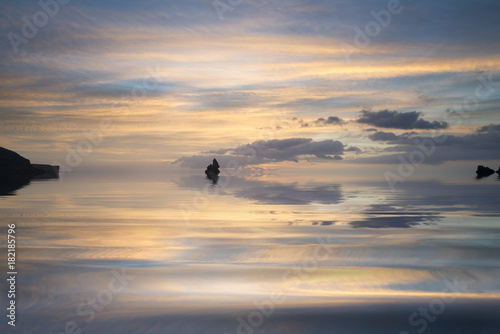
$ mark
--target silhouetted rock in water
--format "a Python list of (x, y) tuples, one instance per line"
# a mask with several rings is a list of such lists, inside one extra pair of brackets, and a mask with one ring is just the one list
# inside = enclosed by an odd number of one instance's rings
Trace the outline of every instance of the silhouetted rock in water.
[(48, 165), (44, 164), (32, 164), (33, 167), (41, 171), (42, 172), (38, 174), (33, 178), (36, 179), (46, 179), (59, 178), (59, 166)]
[(19, 189), (29, 184), (32, 179), (44, 179), (59, 178), (59, 166), (55, 166), (38, 164), (31, 164), (30, 160), (25, 158), (13, 151), (0, 147), (0, 196), (8, 195), (12, 194), (15, 190)]
[(216, 159), (214, 157), (213, 162), (213, 163), (208, 166), (205, 172), (205, 173), (209, 179), (216, 182), (218, 180), (218, 176), (220, 172), (219, 169), (220, 166), (219, 165)]
[(478, 178), (487, 177), (495, 173), (496, 172), (492, 169), (488, 167), (485, 167), (481, 165), (479, 165), (476, 172)]
[(37, 170), (32, 166), (29, 160), (23, 157), (17, 153), (13, 151), (0, 147), (0, 171), (3, 173), (31, 174), (36, 174)]

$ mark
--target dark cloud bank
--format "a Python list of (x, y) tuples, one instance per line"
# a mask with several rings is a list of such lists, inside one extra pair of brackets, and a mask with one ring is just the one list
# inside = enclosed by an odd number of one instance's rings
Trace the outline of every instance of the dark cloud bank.
[(199, 155), (195, 155), (190, 157), (182, 157), (172, 163), (193, 168), (201, 168), (206, 167), (208, 157), (216, 156), (223, 168), (235, 162), (240, 166), (254, 164), (259, 164), (273, 162), (291, 161), (298, 162), (299, 157), (304, 156), (311, 156), (322, 159), (331, 160), (342, 160), (345, 152), (359, 152), (360, 149), (353, 147), (348, 147), (339, 141), (332, 140), (314, 141), (310, 138), (291, 138), (287, 139), (263, 140), (231, 148), (228, 148), (203, 152)]
[[(421, 136), (414, 132), (399, 134), (388, 132), (378, 131), (367, 136), (372, 140), (392, 145), (384, 149), (385, 152), (410, 152), (414, 150), (423, 148), (427, 154), (424, 164), (440, 164), (446, 161), (475, 160), (485, 160), (500, 159), (500, 125), (492, 124), (478, 128), (474, 133), (461, 136), (450, 135), (430, 136)], [(374, 158), (360, 159), (359, 162), (374, 163), (398, 163), (402, 162), (398, 158), (400, 154), (389, 154)]]
[(357, 122), (383, 128), (406, 129), (406, 130), (413, 129), (431, 130), (434, 129), (446, 129), (449, 123), (436, 121), (431, 122), (421, 118), (422, 113), (416, 111), (404, 112), (384, 110), (375, 112), (363, 110), (361, 115)]
[[(387, 128), (411, 130), (413, 129), (426, 130), (436, 130), (448, 128), (448, 123), (443, 121), (428, 121), (422, 118), (422, 113), (415, 111), (405, 112), (385, 110), (374, 112), (372, 111), (362, 110), (360, 116), (355, 121), (355, 122), (374, 126), (382, 128)], [(342, 125), (348, 122), (337, 116), (330, 116), (327, 118), (319, 118), (313, 121), (307, 122), (299, 120), (301, 127), (320, 127), (336, 125)], [(298, 120), (295, 117), (294, 120)]]

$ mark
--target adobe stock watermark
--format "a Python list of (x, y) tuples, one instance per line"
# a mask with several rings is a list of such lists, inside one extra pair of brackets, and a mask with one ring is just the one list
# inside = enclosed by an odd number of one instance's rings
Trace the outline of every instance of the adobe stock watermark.
[[(268, 298), (262, 300), (254, 301), (255, 308), (245, 316), (237, 316), (236, 321), (238, 324), (236, 328), (236, 334), (253, 334), (255, 330), (264, 325), (265, 320), (270, 318), (276, 312), (276, 307), (284, 303), (287, 298), (286, 294), (280, 289), (276, 289), (271, 292)], [(293, 266), (293, 269), (288, 269), (281, 277), (281, 283), (292, 280), (301, 281), (308, 279), (314, 273), (319, 269), (319, 262), (328, 259), (333, 253), (332, 249), (328, 247), (333, 241), (330, 236), (324, 240), (319, 238), (312, 257), (304, 260), (301, 264)], [(231, 334), (227, 332), (223, 334)]]
[(15, 53), (19, 55), (19, 47), (24, 44), (25, 45), (29, 43), (29, 41), (36, 37), (40, 30), (44, 28), (49, 23), (50, 19), (55, 17), (60, 12), (60, 6), (68, 4), (72, 0), (39, 0), (38, 4), (41, 10), (36, 12), (30, 19), (24, 16), (21, 19), (23, 24), (19, 35), (13, 32), (9, 32), (7, 36)]
[(75, 320), (67, 321), (64, 327), (64, 331), (55, 334), (80, 334), (82, 331), (82, 327), (91, 323), (96, 317), (96, 313), (101, 312), (105, 309), (105, 306), (109, 305), (113, 300), (113, 296), (121, 292), (129, 285), (129, 281), (135, 280), (135, 276), (127, 275), (125, 272), (125, 268), (121, 268), (121, 272), (115, 269), (111, 271), (112, 277), (108, 282), (108, 286), (98, 291), (95, 297), (87, 298), (86, 302), (79, 304), (76, 309), (77, 314), (82, 317), (87, 317), (79, 325)]
[(459, 294), (467, 291), (467, 285), (459, 283), (456, 277), (453, 282), (448, 280), (444, 281), (445, 287), (441, 292), (441, 297), (431, 300), (427, 306), (422, 306), (418, 308), (418, 311), (412, 313), (409, 317), (409, 325), (414, 327), (415, 332), (401, 331), (399, 334), (423, 333), (432, 322), (436, 321), (438, 316), (445, 312), (447, 304), (453, 303), (457, 298)]
[[(397, 184), (404, 182), (416, 172), (416, 165), (424, 164), (426, 160), (436, 152), (436, 145), (443, 144), (448, 140), (448, 136), (444, 134), (439, 129), (437, 136), (424, 138), (420, 141), (419, 139), (415, 139), (414, 143), (418, 146), (407, 155), (402, 155), (398, 156), (399, 164), (397, 170), (397, 174), (393, 172), (389, 171), (384, 172), (383, 175), (391, 191), (394, 191)], [(500, 86), (500, 82), (494, 82), (492, 73), (485, 75), (480, 75), (476, 78), (479, 82), (474, 91), (474, 94), (466, 97), (461, 104), (454, 105), (452, 112), (445, 112), (440, 120), (444, 121), (448, 120), (451, 124), (460, 125), (466, 119), (470, 117), (466, 112), (476, 111), (479, 106), (480, 102), (484, 101), (497, 91)], [(449, 117), (453, 117), (450, 121)]]
[(244, 1), (242, 0), (213, 0), (212, 4), (217, 14), (220, 21), (223, 22), (225, 18), (224, 17), (224, 13), (229, 12), (227, 11), (232, 11)]
[[(355, 33), (353, 40), (353, 44), (342, 42), (340, 46), (344, 54), (345, 59), (350, 62), (353, 54), (361, 52), (361, 49), (368, 47), (371, 43), (373, 38), (377, 37), (382, 31), (388, 27), (392, 20), (393, 16), (401, 13), (405, 7), (401, 5), (401, 0), (389, 0), (386, 5), (386, 9), (382, 9), (378, 11), (372, 10), (371, 9), (370, 14), (373, 19), (367, 22), (363, 28), (354, 25), (353, 29)], [(413, 0), (407, 0), (410, 2)]]
[[(73, 172), (83, 161), (83, 158), (91, 154), (95, 148), (100, 146), (103, 142), (106, 134), (115, 128), (115, 124), (109, 119), (100, 120), (96, 130), (81, 132), (85, 138), (81, 140), (74, 146), (68, 145), (66, 148), (67, 153), (65, 159), (65, 164), (54, 161), (52, 165), (60, 166), (60, 171), (59, 178), (61, 182), (65, 173)], [(147, 67), (147, 71), (149, 75), (144, 78), (140, 88), (133, 88), (128, 95), (122, 95), (120, 101), (112, 105), (112, 109), (125, 106), (127, 108), (125, 113), (121, 115), (120, 120), (125, 119), (130, 113), (133, 104), (147, 97), (150, 92), (158, 88), (160, 81), (160, 72), (158, 64), (155, 69)]]

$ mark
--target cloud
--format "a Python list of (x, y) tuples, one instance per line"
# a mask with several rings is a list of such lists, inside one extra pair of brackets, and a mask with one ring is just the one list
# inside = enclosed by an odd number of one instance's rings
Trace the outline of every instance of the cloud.
[(492, 133), (497, 132), (495, 133), (500, 133), (500, 124), (489, 124), (491, 125), (484, 126), (478, 129), (477, 128), (477, 133)]
[(323, 118), (319, 118), (316, 120), (309, 123), (307, 123), (302, 120), (298, 121), (301, 123), (301, 127), (321, 127), (333, 125), (341, 125), (345, 124), (345, 121), (339, 117), (335, 116), (329, 116), (327, 119)]
[[(446, 161), (487, 160), (500, 159), (500, 148), (497, 143), (500, 142), (500, 125), (491, 124), (478, 128), (474, 133), (461, 136), (451, 135), (443, 135), (434, 137), (428, 136), (419, 136), (416, 132), (404, 133), (399, 135), (391, 132), (378, 131), (368, 136), (371, 140), (396, 145), (384, 148), (384, 152), (402, 152), (398, 154), (383, 155), (372, 158), (362, 158), (357, 160), (358, 162), (369, 163), (401, 163), (400, 156), (406, 152), (411, 152), (416, 150), (420, 150), (427, 152), (424, 164), (440, 164)], [(425, 150), (421, 149), (425, 145)]]
[(422, 113), (414, 111), (406, 112), (383, 110), (376, 112), (363, 110), (361, 115), (357, 122), (384, 128), (407, 129), (422, 129), (426, 130), (431, 129), (445, 129), (449, 126), (447, 122), (433, 121), (432, 123), (421, 118)]
[[(284, 108), (287, 117), (302, 117), (314, 130), (336, 129), (335, 115), (349, 119), (363, 108), (384, 109), (389, 105), (411, 105), (433, 119), (442, 105), (451, 106), (473, 93), (479, 83), (477, 69), (492, 72), (497, 83), (500, 63), (497, 56), (499, 27), (495, 14), (500, 5), (492, 2), (471, 5), (464, 1), (446, 5), (447, 11), (440, 10), (443, 5), (432, 2), (402, 13), (398, 20), (412, 23), (398, 29), (387, 29), (377, 37), (377, 42), (353, 55), (351, 64), (345, 61), (346, 52), (339, 47), (342, 42), (353, 43), (354, 31), (345, 27), (365, 27), (370, 10), (374, 9), (372, 1), (328, 3), (324, 1), (293, 2), (261, 1), (243, 4), (225, 13), (225, 21), (222, 25), (211, 1), (155, 1), (137, 2), (110, 0), (89, 0), (60, 7), (59, 13), (26, 44), (20, 45), (21, 55), (16, 55), (8, 38), (0, 39), (0, 64), (2, 80), (0, 98), (5, 108), (9, 108), (0, 123), (1, 140), (23, 142), (22, 148), (40, 152), (40, 156), (53, 149), (48, 147), (72, 136), (78, 143), (81, 130), (91, 129), (102, 119), (112, 119), (121, 135), (153, 132), (176, 133), (174, 139), (183, 152), (198, 152), (200, 142), (210, 141), (219, 147), (250, 137), (246, 129), (260, 127), (271, 109)], [(37, 1), (3, 2), (1, 34), (5, 37), (10, 32), (22, 35), (23, 15), (31, 20), (33, 14), (41, 9)], [(147, 68), (160, 68), (161, 86), (133, 103), (126, 119), (122, 117), (127, 107), (117, 103), (141, 86), (143, 78), (149, 76)], [(480, 102), (473, 121), (477, 124), (486, 124), (498, 118), (498, 91)], [(88, 160), (138, 159), (118, 142), (109, 155), (92, 154)], [(141, 143), (151, 156), (157, 156), (159, 147), (148, 141)], [(163, 159), (174, 160), (180, 156), (177, 149), (166, 149)], [(227, 133), (224, 137), (213, 136), (214, 129)], [(418, 97), (431, 96), (440, 99), (435, 101)], [(213, 126), (218, 121), (224, 128)], [(246, 164), (247, 156), (239, 157)], [(466, 22), (458, 27), (454, 22)]]
[(310, 138), (291, 138), (287, 139), (263, 140), (240, 146), (207, 151), (200, 154), (189, 157), (182, 157), (173, 162), (175, 164), (179, 163), (183, 166), (194, 168), (201, 168), (206, 167), (208, 159), (216, 155), (222, 167), (229, 165), (231, 161), (236, 161), (240, 166), (245, 165), (287, 161), (291, 161), (298, 162), (300, 157), (305, 156), (311, 156), (322, 159), (331, 160), (342, 160), (345, 152), (358, 152), (361, 150), (356, 147), (347, 147), (342, 142), (333, 140), (314, 141)]
[(483, 149), (491, 149), (495, 151), (500, 151), (497, 143), (500, 139), (500, 125), (492, 124), (478, 128), (474, 133), (461, 136), (449, 135), (442, 135), (438, 137), (422, 136), (418, 136), (416, 132), (405, 133), (397, 136), (395, 133), (378, 131), (368, 136), (371, 140), (378, 141), (382, 141), (402, 145), (416, 145), (424, 141), (428, 142), (431, 139), (435, 147), (450, 147), (461, 148), (465, 150), (469, 150), (474, 149), (478, 150)]
[(391, 132), (386, 132), (378, 131), (368, 136), (371, 140), (376, 141), (396, 141), (400, 136), (397, 135)]

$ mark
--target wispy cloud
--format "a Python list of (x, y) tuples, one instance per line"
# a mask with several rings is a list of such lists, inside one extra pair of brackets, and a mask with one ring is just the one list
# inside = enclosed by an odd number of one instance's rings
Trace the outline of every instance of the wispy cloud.
[[(177, 140), (182, 148), (168, 152), (170, 159), (207, 149), (255, 141), (271, 110), (283, 109), (288, 120), (295, 117), (304, 121), (293, 128), (282, 129), (283, 138), (311, 138), (319, 142), (336, 131), (357, 132), (363, 124), (381, 128), (420, 130), (439, 128), (449, 130), (443, 122), (437, 122), (440, 113), (474, 93), (479, 73), (488, 72), (498, 81), (500, 62), (497, 55), (499, 26), (495, 15), (500, 5), (493, 2), (472, 3), (465, 1), (438, 3), (426, 0), (408, 4), (402, 14), (393, 17), (390, 27), (347, 62), (341, 43), (352, 43), (355, 25), (362, 28), (371, 19), (370, 12), (380, 4), (372, 1), (272, 1), (244, 2), (228, 13), (221, 23), (211, 1), (92, 1), (70, 2), (33, 38), (15, 54), (7, 38), (0, 39), (0, 98), (2, 102), (0, 130), (2, 141), (22, 145), (13, 149), (43, 150), (57, 141), (81, 141), (81, 130), (91, 129), (103, 119), (111, 119), (117, 126), (115, 136), (130, 136), (132, 141), (146, 140), (144, 134), (152, 131)], [(0, 34), (5, 37), (10, 31), (22, 35), (23, 16), (29, 19), (42, 8), (36, 2), (22, 0), (0, 4)], [(159, 89), (150, 92), (129, 111), (115, 106), (147, 77), (147, 68), (161, 68)], [(479, 104), (473, 120), (478, 125), (500, 122), (497, 113), (500, 97), (498, 91)], [(370, 143), (343, 137), (343, 143), (360, 147)], [(108, 150), (107, 155), (123, 158), (125, 149), (116, 147), (116, 151)], [(382, 110), (391, 115), (369, 112), (357, 121), (359, 110)], [(151, 157), (156, 153), (157, 148), (147, 141), (143, 144)], [(35, 146), (26, 146), (27, 140), (31, 135)], [(217, 127), (226, 134), (221, 137), (213, 130)], [(338, 159), (342, 154), (324, 154)], [(94, 154), (87, 159), (98, 159), (101, 155)]]

